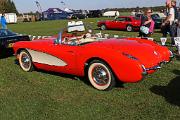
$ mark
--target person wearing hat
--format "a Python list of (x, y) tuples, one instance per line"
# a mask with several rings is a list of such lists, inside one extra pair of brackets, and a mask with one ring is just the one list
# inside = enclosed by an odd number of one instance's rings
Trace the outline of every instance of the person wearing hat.
[(5, 14), (3, 13), (1, 17), (1, 23), (2, 29), (7, 29), (7, 23), (5, 18)]

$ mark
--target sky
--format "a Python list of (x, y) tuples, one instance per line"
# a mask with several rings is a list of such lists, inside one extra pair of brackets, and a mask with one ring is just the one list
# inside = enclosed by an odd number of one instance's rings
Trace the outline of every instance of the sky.
[[(72, 9), (84, 9), (88, 10), (95, 9), (112, 8), (120, 8), (135, 7), (139, 6), (140, 7), (148, 7), (164, 5), (166, 0), (38, 0), (37, 1), (40, 3), (43, 11), (47, 10), (49, 8), (60, 8), (62, 9), (66, 7)], [(37, 0), (17, 0), (13, 0), (19, 12), (22, 13), (33, 11), (33, 12), (37, 11), (37, 8), (35, 2)], [(62, 1), (66, 4), (64, 6), (61, 2)], [(176, 0), (179, 2), (180, 0)]]

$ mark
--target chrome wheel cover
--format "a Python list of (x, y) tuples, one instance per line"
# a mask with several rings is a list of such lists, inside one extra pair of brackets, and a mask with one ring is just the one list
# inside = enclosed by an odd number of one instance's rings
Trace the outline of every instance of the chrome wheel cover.
[(92, 78), (97, 85), (102, 86), (107, 85), (109, 82), (109, 76), (110, 78), (108, 71), (106, 70), (107, 69), (102, 66), (98, 65), (94, 67), (92, 71)]
[(105, 24), (104, 26), (103, 24), (101, 27), (101, 30), (105, 30), (106, 28)]
[(128, 26), (127, 29), (127, 31), (132, 31), (132, 26)]
[(31, 65), (30, 58), (27, 54), (23, 53), (22, 56), (21, 60), (23, 67), (27, 69), (30, 68)]

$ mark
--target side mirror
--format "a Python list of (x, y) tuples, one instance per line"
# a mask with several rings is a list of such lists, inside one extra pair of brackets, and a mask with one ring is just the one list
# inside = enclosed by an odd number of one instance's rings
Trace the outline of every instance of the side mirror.
[(54, 44), (57, 45), (58, 44), (62, 44), (62, 33), (61, 31), (58, 35), (57, 39), (54, 40)]

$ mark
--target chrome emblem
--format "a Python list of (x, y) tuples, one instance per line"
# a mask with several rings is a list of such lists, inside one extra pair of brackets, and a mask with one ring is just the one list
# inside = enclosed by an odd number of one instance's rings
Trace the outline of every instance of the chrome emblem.
[(155, 51), (154, 52), (154, 53), (157, 57), (158, 53)]

